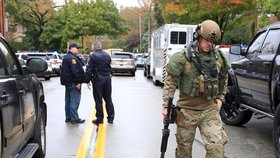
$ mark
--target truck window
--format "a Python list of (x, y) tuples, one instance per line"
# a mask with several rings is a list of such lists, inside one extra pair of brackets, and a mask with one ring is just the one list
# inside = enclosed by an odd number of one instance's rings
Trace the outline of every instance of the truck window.
[(2, 52), (7, 63), (7, 68), (9, 75), (15, 76), (19, 75), (19, 69), (14, 58), (13, 57), (10, 53), (6, 46), (1, 43), (0, 44), (0, 48)]
[(260, 51), (260, 49), (262, 45), (262, 43), (265, 37), (266, 33), (267, 32), (261, 32), (263, 33), (259, 33), (259, 35), (258, 35), (250, 46), (248, 50), (249, 55), (250, 54), (253, 54), (257, 52), (259, 53)]
[(173, 44), (186, 44), (186, 32), (172, 31), (171, 30), (171, 34), (170, 43)]
[(280, 38), (280, 33), (279, 29), (275, 30), (270, 30), (264, 42), (263, 46), (261, 50), (262, 53), (269, 54), (276, 54), (280, 41), (279, 36)]
[(4, 65), (2, 58), (0, 60), (0, 78), (4, 76), (5, 76), (5, 72)]

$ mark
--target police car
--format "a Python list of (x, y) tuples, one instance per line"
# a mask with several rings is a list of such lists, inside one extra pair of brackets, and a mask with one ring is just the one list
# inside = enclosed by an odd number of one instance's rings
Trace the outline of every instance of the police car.
[(55, 52), (50, 52), (46, 53), (49, 58), (52, 65), (52, 73), (59, 75), (60, 75), (60, 72), (62, 64), (62, 57), (59, 53)]

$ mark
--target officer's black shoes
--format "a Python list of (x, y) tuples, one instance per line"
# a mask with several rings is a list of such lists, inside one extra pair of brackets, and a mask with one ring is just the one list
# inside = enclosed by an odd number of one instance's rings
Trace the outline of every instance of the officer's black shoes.
[(86, 122), (84, 121), (86, 120), (82, 119), (78, 118), (80, 119), (74, 120), (69, 121), (73, 124), (80, 124)]
[(92, 123), (96, 125), (103, 124), (103, 121), (101, 121), (97, 119), (93, 120)]
[(113, 120), (108, 120), (108, 123), (113, 124)]
[(71, 122), (71, 119), (66, 119), (65, 121), (66, 123)]

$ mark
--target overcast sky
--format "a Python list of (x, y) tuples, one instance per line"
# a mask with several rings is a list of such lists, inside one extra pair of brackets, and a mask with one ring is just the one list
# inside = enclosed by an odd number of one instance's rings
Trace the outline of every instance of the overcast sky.
[[(112, 0), (117, 4), (118, 8), (121, 6), (126, 7), (139, 6), (139, 5), (137, 0)], [(65, 1), (66, 0), (55, 0), (53, 1), (57, 3), (57, 5), (63, 5)]]

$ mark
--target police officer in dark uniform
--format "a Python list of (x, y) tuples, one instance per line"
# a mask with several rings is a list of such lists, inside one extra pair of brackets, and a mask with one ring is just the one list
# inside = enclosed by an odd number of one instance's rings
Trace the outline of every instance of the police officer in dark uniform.
[(96, 119), (92, 121), (94, 124), (98, 125), (103, 123), (104, 114), (103, 112), (102, 99), (106, 100), (105, 101), (106, 110), (108, 115), (107, 120), (108, 118), (108, 123), (113, 123), (114, 117), (114, 108), (111, 96), (112, 91), (111, 82), (111, 58), (106, 52), (102, 51), (102, 46), (100, 41), (94, 41), (93, 44), (93, 49), (94, 53), (91, 54), (89, 58), (88, 65), (86, 69), (86, 73), (85, 80), (86, 83), (89, 83), (88, 86), (90, 86), (89, 82), (92, 81), (93, 93), (94, 99), (96, 104), (95, 109), (96, 107)]
[(84, 77), (84, 71), (82, 66), (82, 62), (80, 60), (77, 56), (80, 47), (77, 43), (73, 43), (69, 45), (69, 51), (65, 57), (63, 59), (61, 71), (61, 77), (60, 77), (62, 86), (63, 85), (65, 85), (65, 110), (66, 118), (65, 122), (70, 122), (74, 124), (84, 123), (86, 121), (84, 119), (80, 119), (77, 111), (80, 103), (81, 95), (81, 85), (83, 81)]

